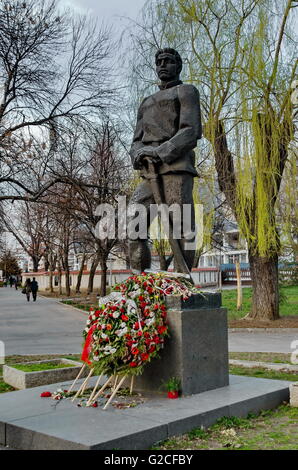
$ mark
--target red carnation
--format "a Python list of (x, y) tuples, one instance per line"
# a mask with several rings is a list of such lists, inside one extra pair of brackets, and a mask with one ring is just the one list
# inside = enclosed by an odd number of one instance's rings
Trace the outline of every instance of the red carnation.
[(133, 350), (131, 351), (133, 355), (138, 355), (139, 354), (139, 350), (137, 348), (133, 348), (135, 349), (131, 349)]
[(149, 349), (149, 353), (153, 353), (155, 350), (155, 346), (151, 346)]
[(148, 360), (149, 356), (149, 354), (148, 353), (144, 353), (142, 354), (141, 355), (142, 361), (144, 361), (144, 362)]
[(41, 393), (40, 397), (51, 397), (52, 395), (52, 393), (47, 391), (48, 392), (45, 392)]
[(124, 321), (128, 321), (129, 320), (128, 316), (124, 315), (121, 315), (121, 319)]
[(153, 308), (155, 311), (159, 309), (159, 305), (157, 304), (155, 304)]
[(149, 286), (148, 285), (147, 289), (146, 289), (149, 294), (152, 294), (153, 292), (153, 288)]
[(140, 294), (139, 299), (140, 301), (144, 301), (146, 299), (141, 295)]
[(165, 305), (161, 305), (160, 307), (162, 311), (166, 311), (166, 306)]
[(123, 313), (125, 313), (125, 309), (124, 308), (120, 308), (120, 312)]
[(137, 365), (137, 363), (133, 361), (132, 363), (131, 361), (130, 365), (129, 363), (130, 367), (136, 367)]
[(95, 401), (92, 405), (92, 407), (96, 408), (97, 406), (98, 408), (98, 403), (96, 402)]
[(150, 336), (150, 334), (148, 332), (144, 332), (144, 336), (145, 338), (149, 338)]
[(158, 326), (158, 333), (161, 334), (165, 333), (167, 331), (167, 327), (165, 326)]
[(141, 330), (139, 330), (137, 334), (139, 335), (137, 336), (142, 336), (142, 334), (143, 334)]
[(140, 306), (143, 310), (147, 305), (147, 303), (145, 302), (141, 302), (140, 305)]

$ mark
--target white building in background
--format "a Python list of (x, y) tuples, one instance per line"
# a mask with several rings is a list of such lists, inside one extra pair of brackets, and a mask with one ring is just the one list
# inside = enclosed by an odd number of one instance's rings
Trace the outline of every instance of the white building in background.
[(247, 241), (241, 238), (237, 223), (233, 222), (226, 222), (224, 232), (214, 235), (214, 243), (215, 247), (202, 254), (199, 263), (199, 267), (218, 267), (224, 264), (225, 265), (235, 264), (236, 260), (243, 264), (249, 264)]

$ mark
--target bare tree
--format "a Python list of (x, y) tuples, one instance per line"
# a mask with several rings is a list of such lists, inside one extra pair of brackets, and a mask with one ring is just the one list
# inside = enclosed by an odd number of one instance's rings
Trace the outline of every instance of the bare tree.
[[(72, 126), (73, 119), (80, 120), (81, 126), (88, 125), (98, 112), (102, 112), (110, 100), (109, 68), (106, 60), (111, 50), (111, 43), (108, 30), (85, 17), (74, 16), (70, 11), (59, 11), (55, 0), (2, 0), (0, 4), (0, 28), (1, 32), (0, 59), (0, 199), (25, 199), (34, 201), (56, 183), (72, 183), (68, 179), (55, 172), (53, 174), (53, 157), (58, 144), (59, 137)], [(40, 162), (41, 152), (44, 158)]]

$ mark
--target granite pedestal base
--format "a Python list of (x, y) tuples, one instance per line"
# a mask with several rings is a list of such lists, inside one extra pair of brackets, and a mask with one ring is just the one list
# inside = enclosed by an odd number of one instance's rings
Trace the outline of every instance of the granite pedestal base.
[(183, 396), (195, 394), (227, 386), (229, 382), (228, 366), (228, 343), (227, 310), (221, 307), (221, 294), (205, 293), (193, 295), (187, 302), (175, 297), (168, 297), (167, 301), (170, 338), (166, 340), (165, 347), (160, 354), (160, 359), (156, 359), (146, 366), (143, 375), (136, 379), (135, 386), (137, 390), (144, 391), (160, 392), (162, 384), (166, 382), (172, 377), (179, 377), (181, 381), (181, 391)]

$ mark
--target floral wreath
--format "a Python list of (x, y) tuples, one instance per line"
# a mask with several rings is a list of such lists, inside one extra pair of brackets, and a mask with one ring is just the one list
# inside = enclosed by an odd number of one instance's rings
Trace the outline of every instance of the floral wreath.
[(85, 340), (81, 359), (93, 369), (96, 374), (117, 375), (138, 375), (142, 373), (145, 365), (158, 356), (158, 352), (163, 348), (165, 339), (168, 335), (167, 314), (165, 299), (167, 295), (174, 295), (181, 296), (185, 300), (197, 291), (190, 282), (182, 278), (171, 277), (171, 273), (143, 273), (139, 275), (133, 275), (123, 282), (114, 286), (110, 295), (104, 299), (110, 299), (95, 310), (91, 308), (86, 327), (83, 333)]

